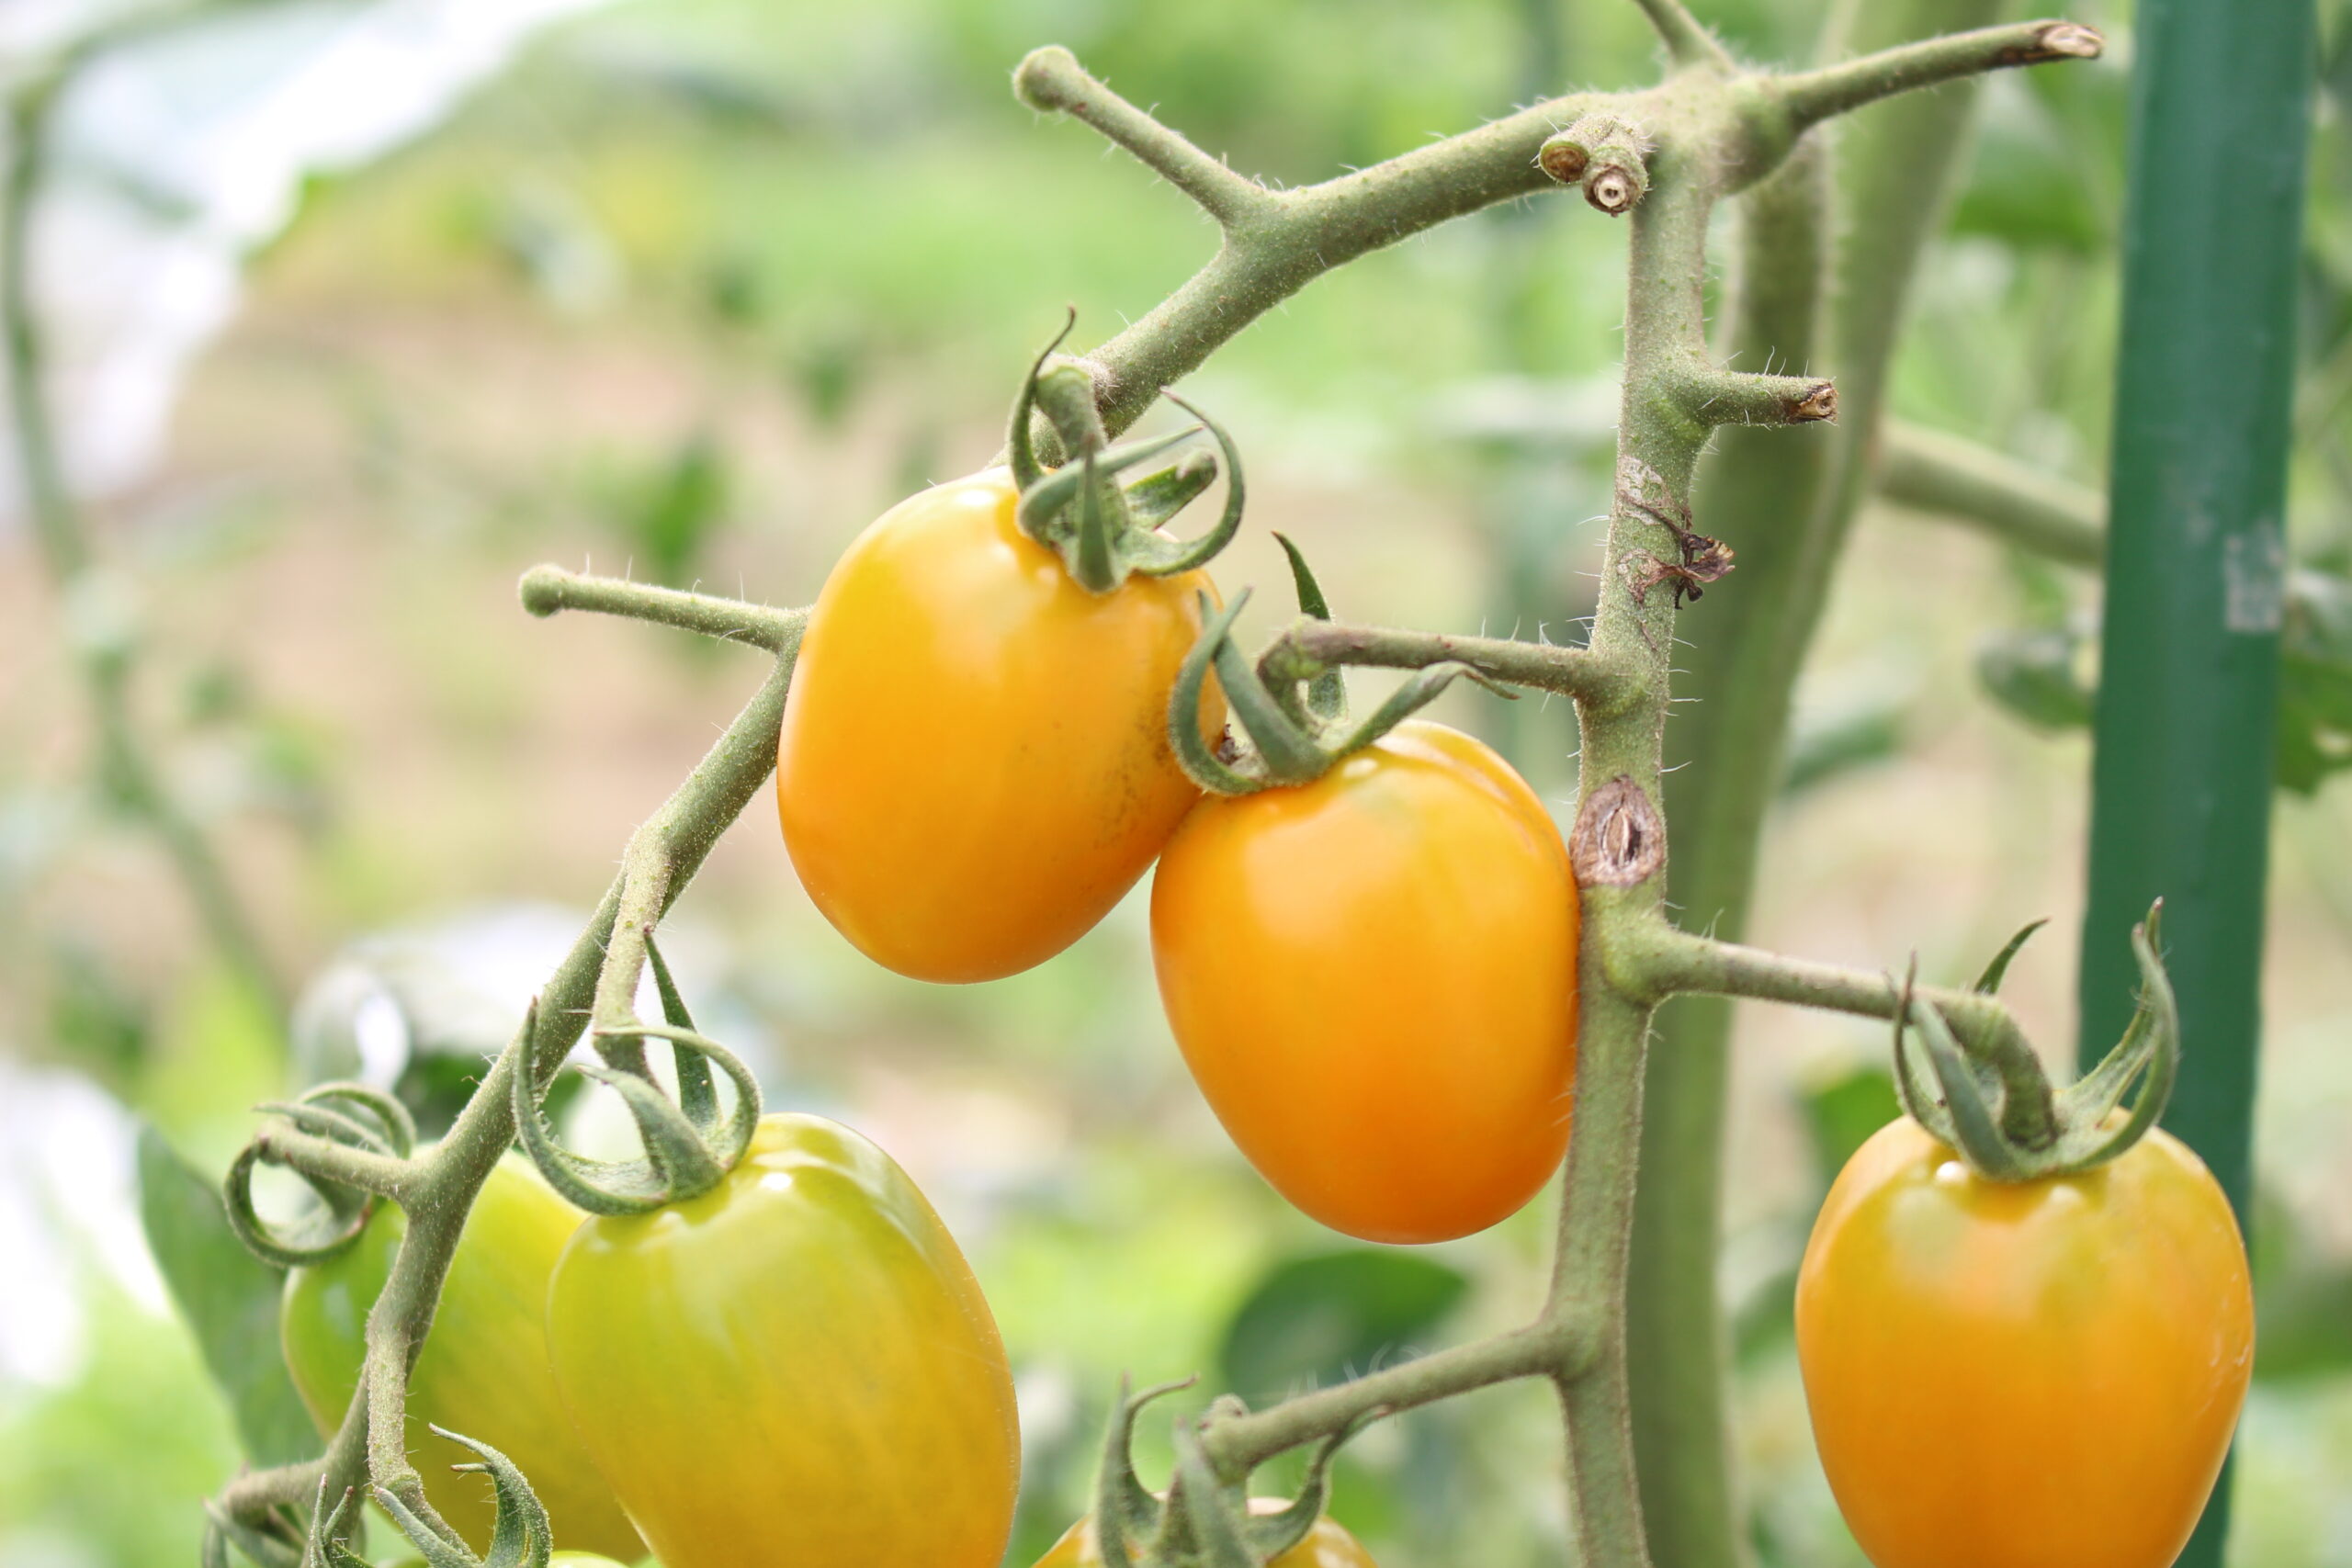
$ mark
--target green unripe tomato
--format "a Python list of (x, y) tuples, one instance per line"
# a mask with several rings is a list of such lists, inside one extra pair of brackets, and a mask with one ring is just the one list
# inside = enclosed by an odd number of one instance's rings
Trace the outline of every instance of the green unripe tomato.
[[(495, 1519), (492, 1488), (486, 1476), (451, 1473), (447, 1465), (473, 1461), (471, 1452), (431, 1436), (428, 1422), (491, 1445), (519, 1466), (548, 1510), (555, 1540), (634, 1562), (646, 1550), (574, 1434), (555, 1387), (548, 1359), (545, 1313), (548, 1283), (558, 1255), (582, 1218), (517, 1157), (508, 1156), (492, 1171), (468, 1217), (428, 1337), (415, 1365), (409, 1390), (407, 1442), (435, 1507), (471, 1542), (486, 1546)], [(407, 1220), (395, 1206), (384, 1204), (352, 1247), (327, 1261), (290, 1271), (281, 1305), (281, 1343), (293, 1382), (324, 1437), (336, 1430), (356, 1391), (364, 1358), (366, 1316), (386, 1281)]]
[(811, 1115), (767, 1115), (743, 1159), (714, 1190), (642, 1215), (591, 1219), (567, 1245), (548, 1291), (548, 1322), (556, 1377), (582, 1438), (668, 1568), (999, 1568), (1018, 1489), (1019, 1441), (1012, 1377), (994, 1320), (960, 1249), (921, 1192), (884, 1151), (852, 1131)]

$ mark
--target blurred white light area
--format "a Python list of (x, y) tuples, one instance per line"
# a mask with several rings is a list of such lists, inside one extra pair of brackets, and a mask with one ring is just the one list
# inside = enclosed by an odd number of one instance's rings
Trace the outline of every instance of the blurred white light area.
[(137, 1123), (127, 1111), (99, 1088), (71, 1072), (31, 1067), (0, 1055), (0, 1258), (7, 1259), (8, 1281), (0, 1292), (0, 1388), (10, 1382), (62, 1387), (78, 1373), (85, 1348), (81, 1290), (85, 1270), (94, 1267), (114, 1279), (138, 1303), (159, 1314), (169, 1311), (164, 1289), (146, 1247), (139, 1216), (136, 1168)]
[[(36, 207), (30, 268), (36, 309), (49, 336), (51, 403), (69, 479), (81, 493), (102, 496), (138, 482), (158, 460), (187, 365), (234, 313), (243, 259), (292, 220), (307, 176), (355, 169), (430, 129), (469, 90), (495, 73), (535, 29), (601, 0), (245, 0), (107, 51), (76, 77), (57, 111), (50, 180)], [(133, 10), (157, 10), (111, 0), (0, 0), (0, 79), (13, 78), (76, 36)], [(24, 509), (13, 450), (0, 449), (0, 526), (14, 526)]]

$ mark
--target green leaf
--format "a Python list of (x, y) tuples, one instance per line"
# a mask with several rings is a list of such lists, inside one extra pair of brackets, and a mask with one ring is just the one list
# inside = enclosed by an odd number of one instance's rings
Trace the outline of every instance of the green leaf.
[(318, 1436), (284, 1366), (279, 1346), (278, 1317), (283, 1275), (250, 1254), (231, 1230), (217, 1186), (182, 1160), (153, 1127), (142, 1127), (138, 1150), (141, 1220), (149, 1246), (176, 1305), (195, 1336), (205, 1365), (231, 1406), (243, 1448), (255, 1466), (297, 1462), (321, 1451)]
[(2279, 787), (2308, 795), (2334, 773), (2352, 766), (2352, 588), (2340, 578), (2313, 571), (2297, 572), (2281, 637), (2277, 766)]
[(1876, 1063), (1854, 1066), (1838, 1077), (1813, 1084), (1801, 1091), (1802, 1107), (1820, 1189), (1825, 1190), (1864, 1142), (1901, 1113), (1889, 1068)]
[(653, 475), (621, 519), (626, 532), (641, 554), (640, 564), (653, 581), (672, 587), (689, 588), (707, 545), (724, 524), (729, 502), (729, 470), (727, 457), (711, 433), (706, 429), (690, 435)]
[(2075, 667), (2080, 640), (2068, 630), (2042, 627), (1993, 634), (1979, 648), (1975, 665), (1981, 684), (1996, 702), (2035, 728), (2054, 730), (2088, 726), (2092, 716), (2094, 694)]
[(1902, 704), (1890, 701), (1872, 704), (1821, 723), (1798, 725), (1790, 738), (1780, 790), (1784, 798), (1794, 798), (1843, 773), (1890, 760), (1900, 753), (1904, 739), (1905, 712)]
[(1425, 1258), (1396, 1251), (1365, 1247), (1286, 1259), (1268, 1269), (1247, 1296), (1228, 1325), (1219, 1358), (1225, 1386), (1259, 1407), (1304, 1387), (1327, 1386), (1402, 1359), (1458, 1303), (1469, 1282), (1459, 1271)]

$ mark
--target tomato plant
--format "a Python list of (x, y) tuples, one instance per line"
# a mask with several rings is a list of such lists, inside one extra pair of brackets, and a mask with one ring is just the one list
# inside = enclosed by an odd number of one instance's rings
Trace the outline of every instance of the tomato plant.
[(1881, 1130), (1855, 1154), (1832, 1187), (1805, 1252), (1796, 1295), (1798, 1350), (1813, 1427), (1834, 1494), (1859, 1542), (1878, 1568), (2166, 1568), (2189, 1536), (2222, 1461), (2252, 1370), (2253, 1309), (2246, 1259), (2229, 1205), (2201, 1162), (2174, 1137), (2155, 1130), (2117, 1159), (2081, 1173), (2008, 1184), (1983, 1179), (1907, 1117)]
[[(2245, 1262), (2224, 1207), (2154, 1125), (2175, 1080), (2181, 1021), (2149, 926), (2134, 931), (2140, 1000), (2120, 1046), (2077, 1084), (2054, 1089), (1987, 978), (1965, 992), (1758, 951), (1705, 925), (1741, 903), (1744, 874), (1716, 882), (1686, 930), (1668, 895), (1665, 751), (1684, 608), (1724, 590), (1741, 547), (1790, 635), (1740, 652), (1738, 754), (1691, 773), (1737, 780), (1693, 816), (1739, 859), (1834, 551), (1875, 462), (1889, 321), (1838, 321), (1819, 357), (1852, 355), (1864, 407), (1804, 448), (1705, 535), (1692, 511), (1702, 453), (1839, 415), (1837, 384), (1768, 367), (1808, 361), (1828, 301), (1892, 316), (1905, 270), (1958, 129), (1887, 140), (1854, 164), (1814, 128), (1922, 85), (2101, 52), (2094, 28), (2044, 20), (1851, 50), (1848, 21), (1912, 28), (1908, 6), (1843, 7), (1825, 66), (1750, 70), (1676, 0), (1641, 0), (1673, 69), (1648, 87), (1556, 98), (1318, 186), (1276, 189), (1240, 175), (1047, 48), (1014, 73), (1024, 103), (1089, 123), (1204, 209), (1222, 242), (1195, 280), (1082, 357), (1038, 356), (1013, 410), (1005, 464), (896, 506), (853, 544), (808, 612), (535, 569), (526, 607), (610, 610), (719, 637), (772, 657), (761, 685), (696, 770), (629, 842), (618, 880), (437, 1152), (415, 1156), (408, 1111), (364, 1084), (319, 1085), (266, 1118), (230, 1168), (227, 1227), (264, 1259), (323, 1257), (379, 1199), (416, 1216), (367, 1328), (358, 1410), (390, 1420), (413, 1391), (400, 1350), (432, 1325), (464, 1203), (515, 1135), (569, 1200), (593, 1210), (547, 1274), (547, 1359), (582, 1447), (670, 1568), (991, 1568), (1007, 1540), (1020, 1456), (1010, 1372), (987, 1305), (953, 1240), (898, 1166), (857, 1135), (809, 1116), (759, 1117), (761, 1085), (692, 1019), (653, 943), (656, 928), (773, 767), (782, 836), (810, 897), (855, 946), (900, 973), (949, 982), (1006, 976), (1066, 947), (1159, 858), (1150, 919), (1160, 996), (1189, 1068), (1245, 1156), (1306, 1213), (1378, 1242), (1439, 1242), (1502, 1220), (1566, 1161), (1549, 1290), (1519, 1326), (1256, 1409), (1227, 1395), (1176, 1427), (1169, 1502), (1154, 1504), (1126, 1454), (1139, 1396), (1123, 1398), (1103, 1448), (1094, 1509), (1112, 1557), (1248, 1568), (1319, 1515), (1332, 1455), (1368, 1421), (1515, 1378), (1556, 1390), (1568, 1444), (1575, 1560), (1600, 1568), (1729, 1562), (1739, 1551), (1713, 1427), (1719, 1057), (1649, 1052), (1659, 1009), (1679, 996), (1802, 1003), (1896, 1022), (1896, 1083), (1912, 1115), (1841, 1179), (1804, 1272), (1800, 1348), (1833, 1482), (1867, 1546), (1894, 1567), (2153, 1564), (2178, 1545), (2225, 1445), (2247, 1363)], [(1301, 615), (1252, 657), (1201, 571), (1239, 525), (1242, 481), (1232, 444), (1118, 481), (1193, 434), (1109, 444), (1236, 332), (1329, 266), (1552, 181), (1630, 227), (1624, 376), (1605, 546), (1586, 639), (1573, 645), (1339, 623), (1294, 549)], [(342, 1560), (362, 1483), (424, 1544), (399, 1444), (345, 1441), (225, 1488), (208, 1540), (264, 1564)], [(1477, 741), (1408, 716), (1459, 677), (1573, 703), (1580, 780), (1566, 840), (1527, 784)], [(560, 1149), (541, 1100), (583, 1032), (641, 1137), (640, 1158), (588, 1161)], [(1736, 230), (1769, 287), (1737, 291), (1726, 337), (1758, 372), (1716, 359), (1699, 288), (1724, 202), (1754, 197)], [(251, 1202), (261, 1166), (287, 1167), (321, 1191), (323, 1220), (274, 1235)], [(1312, 1448), (1298, 1505), (1271, 1529), (1232, 1508), (1263, 1465)], [(501, 1493), (502, 1565), (536, 1527), (528, 1481), (477, 1438)], [(1159, 526), (1223, 475), (1224, 518), (1189, 544)], [(1348, 666), (1405, 673), (1361, 724), (1346, 716)], [(1832, 176), (1861, 170), (1900, 182), (1905, 200), (1831, 204)], [(1362, 1562), (1362, 1549), (1320, 1525), (1290, 1561)], [(1661, 1362), (1694, 1367), (1688, 1401), (1665, 1399)], [(637, 1015), (650, 966), (663, 1021)]]
[(1272, 1185), (1310, 1215), (1348, 1235), (1388, 1243), (1440, 1241), (1487, 1227), (1520, 1208), (1555, 1168), (1567, 1141), (1577, 1047), (1577, 893), (1559, 832), (1540, 800), (1510, 766), (1478, 740), (1438, 724), (1410, 720), (1309, 784), (1201, 801), (1170, 840), (1154, 879), (1151, 911), (1154, 960), (1169, 1020), (1194, 1078), (1238, 1146)]
[[(558, 1395), (549, 1359), (545, 1302), (555, 1262), (582, 1217), (548, 1189), (525, 1162), (511, 1156), (497, 1163), (468, 1216), (429, 1334), (412, 1371), (407, 1430), (434, 1506), (471, 1540), (488, 1542), (493, 1520), (491, 1489), (479, 1476), (453, 1474), (432, 1455), (468, 1458), (425, 1432), (429, 1424), (475, 1436), (504, 1452), (526, 1472), (547, 1509), (558, 1540), (625, 1560), (642, 1555), (642, 1544), (576, 1436)], [(288, 1367), (322, 1436), (335, 1431), (360, 1380), (366, 1317), (384, 1286), (407, 1223), (397, 1207), (384, 1205), (347, 1251), (288, 1272), (282, 1302), (279, 1330)]]
[[(1024, 534), (1016, 516), (1020, 495), (1008, 472), (994, 470), (921, 492), (884, 514), (846, 550), (812, 608), (786, 708), (776, 766), (776, 798), (786, 843), (804, 887), (825, 916), (866, 954), (898, 972), (933, 981), (973, 982), (1016, 973), (1057, 953), (1095, 924), (1149, 865), (1198, 793), (1171, 757), (1162, 721), (1167, 691), (1201, 626), (1193, 595), (1207, 583), (1200, 573), (1134, 577), (1104, 594), (1080, 587), (1053, 549)], [(1204, 733), (1222, 727), (1221, 707), (1204, 703)]]
[[(1268, 1561), (1264, 1568), (1378, 1568), (1371, 1556), (1350, 1532), (1327, 1515), (1318, 1517), (1302, 1540)], [(1077, 1521), (1035, 1564), (1034, 1568), (1104, 1568), (1091, 1517)], [(1285, 1506), (1282, 1499), (1250, 1498), (1250, 1511), (1261, 1516), (1277, 1513)]]
[(1011, 1375), (994, 1321), (960, 1251), (919, 1190), (884, 1152), (853, 1132), (813, 1116), (765, 1116), (744, 1159), (713, 1190), (644, 1215), (594, 1218), (581, 1227), (557, 1264), (547, 1304), (556, 1379), (585, 1444), (666, 1568), (843, 1568), (874, 1563), (922, 1563), (928, 1568), (994, 1568), (1009, 1533), (1020, 1459)]

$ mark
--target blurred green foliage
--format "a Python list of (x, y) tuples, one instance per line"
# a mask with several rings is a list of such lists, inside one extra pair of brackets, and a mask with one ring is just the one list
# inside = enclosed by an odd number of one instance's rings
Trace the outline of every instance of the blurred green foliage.
[(188, 1324), (213, 1382), (228, 1395), (244, 1454), (255, 1467), (297, 1462), (319, 1451), (316, 1431), (294, 1388), (279, 1349), (278, 1317), (284, 1274), (251, 1255), (230, 1226), (218, 1183), (186, 1165), (154, 1128), (141, 1129), (137, 1152), (143, 1233), (182, 1318)]

